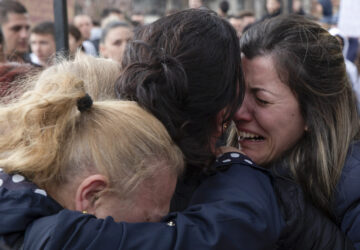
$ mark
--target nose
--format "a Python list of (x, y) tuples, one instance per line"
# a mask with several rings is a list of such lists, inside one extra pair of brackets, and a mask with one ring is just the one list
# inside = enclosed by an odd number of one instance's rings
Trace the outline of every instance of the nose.
[(30, 34), (28, 29), (24, 27), (24, 29), (23, 27), (20, 31), (20, 37), (23, 39), (27, 39), (29, 37), (29, 33)]
[(249, 96), (246, 94), (243, 101), (242, 105), (239, 108), (234, 115), (233, 120), (236, 122), (247, 122), (252, 120), (252, 108)]
[(31, 49), (34, 53), (38, 53), (39, 49), (40, 46), (36, 43), (32, 43), (34, 44), (31, 44)]

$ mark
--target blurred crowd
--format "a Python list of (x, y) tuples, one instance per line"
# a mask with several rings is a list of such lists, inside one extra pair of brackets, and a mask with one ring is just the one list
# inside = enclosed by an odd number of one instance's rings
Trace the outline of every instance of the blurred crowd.
[[(9, 62), (26, 63), (25, 65), (13, 64), (5, 64), (0, 72), (11, 72), (11, 74), (3, 74), (2, 78), (11, 82), (19, 73), (27, 72), (32, 68), (39, 70), (53, 64), (56, 57), (56, 42), (54, 22), (48, 21), (37, 23), (31, 26), (26, 7), (19, 2), (5, 0), (0, 2), (0, 22), (1, 26), (0, 41), (0, 62)], [(102, 9), (100, 20), (95, 20), (87, 14), (76, 14), (68, 27), (69, 56), (73, 58), (77, 51), (97, 57), (109, 58), (121, 64), (125, 45), (131, 40), (136, 29), (148, 23), (145, 14), (140, 12), (127, 13), (116, 7)], [(329, 31), (332, 35), (336, 36), (343, 47), (343, 52), (349, 78), (359, 99), (360, 97), (359, 67), (360, 68), (359, 37), (346, 37), (337, 26), (339, 15), (339, 7), (340, 1), (328, 0), (316, 0), (311, 9), (311, 13), (306, 13), (300, 0), (292, 0), (292, 12), (300, 15), (304, 15), (318, 22)], [(266, 0), (266, 14), (259, 18), (251, 10), (243, 10), (235, 14), (229, 14), (231, 7), (229, 2), (225, 0), (220, 2), (217, 11), (218, 15), (228, 20), (232, 26), (236, 29), (239, 39), (248, 28), (255, 23), (280, 15), (285, 12), (282, 0)], [(207, 8), (202, 0), (189, 0), (188, 8)], [(6, 80), (2, 85), (2, 92), (11, 92)], [(164, 15), (170, 15), (180, 10), (170, 8)]]
[[(102, 9), (100, 20), (96, 20), (87, 14), (76, 14), (68, 27), (69, 55), (73, 56), (78, 49), (93, 56), (99, 56), (121, 62), (122, 54), (127, 43), (131, 39), (136, 28), (145, 24), (146, 14), (138, 11), (127, 13), (116, 7)], [(9, 61), (26, 62), (36, 66), (46, 67), (52, 64), (56, 53), (54, 23), (49, 21), (36, 23), (31, 27), (26, 8), (20, 3), (5, 0), (1, 2), (1, 43), (2, 49), (0, 57), (0, 61)], [(339, 14), (339, 0), (317, 0), (312, 3), (311, 13), (306, 13), (303, 7), (303, 0), (292, 0), (291, 12), (301, 15), (305, 15), (320, 23), (334, 34), (339, 37), (344, 47), (344, 55), (348, 61), (352, 81), (357, 81), (357, 72), (360, 65), (358, 58), (358, 38), (342, 36), (341, 31), (336, 29)], [(252, 10), (242, 10), (235, 14), (229, 14), (231, 7), (229, 2), (225, 0), (220, 2), (216, 12), (231, 23), (236, 30), (240, 39), (243, 32), (252, 24), (290, 11), (284, 11), (283, 0), (266, 0), (266, 14), (258, 19)], [(188, 8), (206, 8), (206, 3), (201, 0), (188, 0)], [(170, 15), (180, 10), (170, 8), (164, 15)]]
[[(27, 9), (20, 2), (4, 0), (0, 4), (0, 19), (1, 29), (0, 44), (1, 48), (0, 55), (0, 62), (16, 62), (25, 63), (39, 69), (48, 67), (54, 63), (56, 52), (54, 22), (47, 21), (30, 25)], [(127, 13), (115, 7), (103, 9), (100, 20), (95, 20), (87, 14), (76, 14), (68, 27), (69, 56), (73, 57), (77, 50), (90, 55), (111, 59), (121, 63), (123, 52), (128, 41), (132, 39), (135, 29), (145, 24), (146, 17), (144, 13), (139, 12)], [(359, 55), (359, 37), (345, 37), (337, 27), (339, 15), (339, 1), (329, 0), (318, 0), (314, 2), (310, 13), (306, 13), (300, 0), (292, 0), (292, 12), (301, 15), (305, 15), (318, 22), (338, 38), (343, 47), (343, 52), (346, 64), (348, 75), (356, 93), (360, 98), (359, 75), (360, 62)], [(249, 10), (243, 10), (236, 14), (229, 15), (231, 8), (229, 1), (221, 1), (216, 12), (231, 23), (237, 32), (239, 39), (245, 30), (255, 23), (280, 15), (285, 12), (282, 0), (266, 0), (266, 14), (258, 19), (254, 12)], [(188, 8), (207, 8), (202, 0), (189, 0)], [(170, 9), (164, 15), (170, 15), (180, 10)]]

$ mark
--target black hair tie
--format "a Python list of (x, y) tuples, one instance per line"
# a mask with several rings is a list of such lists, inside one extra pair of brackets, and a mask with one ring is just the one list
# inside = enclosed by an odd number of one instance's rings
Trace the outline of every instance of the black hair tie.
[(93, 103), (92, 99), (91, 98), (87, 93), (85, 96), (78, 99), (77, 102), (77, 107), (80, 112), (86, 111), (86, 110), (90, 109)]

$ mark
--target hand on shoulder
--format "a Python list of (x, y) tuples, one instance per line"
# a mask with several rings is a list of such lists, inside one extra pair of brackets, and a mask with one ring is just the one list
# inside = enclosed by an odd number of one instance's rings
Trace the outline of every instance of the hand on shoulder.
[(226, 153), (233, 152), (235, 152), (239, 153), (244, 154), (240, 149), (230, 146), (222, 146), (215, 149), (217, 150), (215, 152), (217, 157), (218, 157)]

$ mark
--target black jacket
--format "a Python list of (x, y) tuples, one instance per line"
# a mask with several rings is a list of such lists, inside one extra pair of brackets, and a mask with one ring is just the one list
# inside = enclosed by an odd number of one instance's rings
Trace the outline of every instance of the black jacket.
[[(217, 249), (242, 249), (246, 250), (257, 249), (352, 249), (352, 247), (335, 225), (303, 201), (301, 193), (296, 186), (272, 177), (269, 171), (258, 167), (248, 158), (237, 153), (227, 153), (218, 159), (214, 167), (214, 172), (203, 180), (193, 193), (188, 206), (183, 212), (170, 214), (158, 223), (115, 223), (112, 218), (98, 219), (91, 215), (64, 209), (42, 191), (24, 180), (17, 179), (12, 183), (13, 177), (0, 172), (0, 243), (5, 242), (13, 247), (24, 236), (24, 249), (124, 249)], [(289, 191), (284, 193), (280, 192), (275, 195), (274, 189)]]

